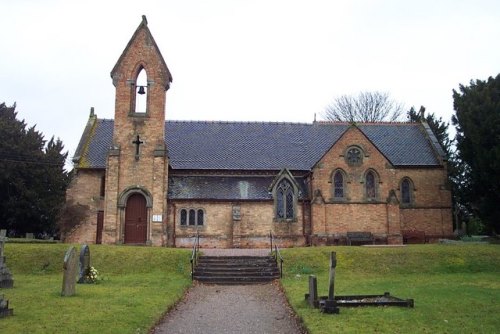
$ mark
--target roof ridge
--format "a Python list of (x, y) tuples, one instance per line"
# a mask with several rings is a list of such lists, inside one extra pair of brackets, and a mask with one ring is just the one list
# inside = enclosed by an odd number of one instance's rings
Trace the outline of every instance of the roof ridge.
[(314, 122), (317, 123), (321, 124), (342, 125), (349, 125), (353, 124), (358, 125), (408, 125), (417, 124), (416, 122), (404, 121), (385, 121), (363, 122), (355, 122), (341, 121), (337, 121), (321, 120), (319, 121)]
[(311, 125), (314, 123), (298, 122), (290, 122), (268, 121), (233, 121), (211, 120), (167, 120), (164, 122), (169, 123), (181, 123), (204, 124), (265, 124), (288, 125)]

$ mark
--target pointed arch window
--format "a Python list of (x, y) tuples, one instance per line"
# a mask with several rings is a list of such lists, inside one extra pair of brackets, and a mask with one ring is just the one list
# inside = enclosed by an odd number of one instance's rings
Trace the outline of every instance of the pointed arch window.
[(338, 170), (334, 173), (333, 178), (333, 195), (334, 199), (341, 199), (345, 198), (345, 178), (343, 172), (339, 170)]
[(401, 204), (406, 205), (410, 205), (413, 201), (413, 185), (410, 179), (406, 178), (404, 178), (401, 182), (400, 188), (401, 194)]
[(148, 83), (148, 79), (146, 71), (143, 67), (139, 72), (136, 80), (135, 89), (135, 100), (134, 113), (139, 114), (147, 114), (147, 105), (149, 89)]
[(366, 198), (370, 200), (371, 199), (375, 199), (377, 194), (376, 183), (376, 177), (375, 173), (371, 170), (366, 173), (365, 178)]
[(293, 186), (287, 178), (283, 179), (277, 184), (275, 194), (275, 206), (276, 218), (280, 220), (286, 220), (295, 218), (295, 204), (296, 196), (295, 191)]

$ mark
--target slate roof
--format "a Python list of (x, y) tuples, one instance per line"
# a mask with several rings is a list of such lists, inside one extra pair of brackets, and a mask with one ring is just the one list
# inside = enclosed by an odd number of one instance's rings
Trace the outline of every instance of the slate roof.
[[(173, 199), (187, 199), (228, 200), (272, 200), (273, 198), (268, 189), (274, 180), (274, 176), (246, 176), (242, 177), (234, 176), (170, 176), (168, 182), (168, 198)], [(295, 179), (300, 189), (299, 199), (307, 198), (307, 188), (303, 178), (297, 177)]]
[[(288, 123), (168, 121), (165, 123), (166, 135), (166, 143), (169, 154), (170, 167), (177, 170), (279, 170), (283, 169), (307, 171), (311, 169), (342, 135), (350, 127), (348, 123), (318, 122), (310, 124)], [(421, 123), (362, 123), (357, 126), (393, 165), (409, 167), (426, 166), (440, 166), (438, 158), (443, 152), (432, 133), (427, 131)], [(105, 168), (108, 148), (112, 145), (113, 120), (96, 119), (91, 131), (85, 131), (73, 160), (79, 163), (78, 168)]]

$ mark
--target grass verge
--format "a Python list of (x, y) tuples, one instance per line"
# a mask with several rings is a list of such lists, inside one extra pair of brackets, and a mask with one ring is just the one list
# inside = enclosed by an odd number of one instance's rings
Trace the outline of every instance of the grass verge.
[(150, 327), (180, 298), (191, 283), (189, 273), (189, 250), (149, 247), (138, 247), (91, 245), (91, 263), (98, 271), (103, 280), (96, 284), (77, 284), (75, 297), (61, 297), (63, 257), (70, 245), (58, 244), (7, 244), (5, 251), (8, 267), (12, 272), (14, 280), (14, 289), (0, 289), (0, 294), (4, 294), (14, 312), (14, 316), (0, 320), (0, 333), (147, 333)]
[[(297, 248), (283, 250), (283, 255), (286, 261), (285, 274), (282, 284), (290, 303), (311, 334), (340, 332), (345, 333), (493, 333), (498, 332), (500, 325), (500, 245), (416, 245), (400, 248), (335, 247)], [(318, 279), (318, 292), (320, 296), (328, 295), (329, 256), (331, 251), (337, 251), (337, 262), (335, 288), (336, 295), (372, 294), (381, 294), (387, 291), (393, 295), (404, 299), (411, 298), (415, 299), (415, 308), (381, 307), (341, 308), (339, 315), (328, 315), (320, 313), (318, 309), (311, 309), (304, 300), (304, 295), (308, 289), (308, 276), (313, 273)]]

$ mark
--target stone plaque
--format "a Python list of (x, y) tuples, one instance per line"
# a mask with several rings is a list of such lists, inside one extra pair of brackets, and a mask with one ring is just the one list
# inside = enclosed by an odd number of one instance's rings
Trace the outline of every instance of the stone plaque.
[(240, 221), (241, 219), (241, 209), (239, 205), (234, 205), (232, 208), (232, 212), (233, 220), (236, 221)]
[(64, 258), (63, 271), (63, 282), (61, 296), (71, 296), (75, 294), (75, 290), (77, 269), (77, 258), (75, 246), (71, 246), (67, 251)]
[(79, 264), (79, 277), (77, 282), (80, 283), (86, 283), (86, 282), (85, 278), (88, 273), (90, 269), (90, 250), (88, 245), (84, 244), (81, 249), (80, 253)]

